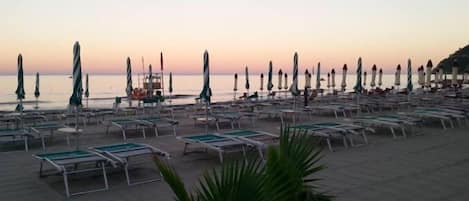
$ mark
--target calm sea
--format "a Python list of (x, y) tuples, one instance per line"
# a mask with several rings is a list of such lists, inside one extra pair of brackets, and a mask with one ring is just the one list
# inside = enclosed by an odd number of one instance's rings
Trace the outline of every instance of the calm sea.
[[(115, 96), (125, 96), (126, 79), (125, 75), (89, 75), (90, 96), (88, 102), (88, 107), (112, 107)], [(40, 90), (39, 105), (40, 109), (57, 109), (66, 108), (72, 89), (72, 79), (65, 75), (42, 75), (40, 78)], [(172, 104), (180, 104), (195, 103), (194, 99), (201, 91), (203, 79), (202, 75), (173, 75), (173, 95), (190, 95), (172, 100)], [(233, 91), (234, 79), (232, 75), (211, 75), (210, 79), (213, 96), (213, 101), (225, 101), (233, 99)], [(0, 110), (14, 110), (17, 101), (15, 93), (17, 83), (16, 76), (0, 76)], [(25, 83), (26, 99), (25, 109), (32, 109), (35, 105), (34, 89), (35, 81), (35, 76), (31, 75), (26, 75), (24, 79)], [(250, 75), (249, 79), (250, 83), (250, 92), (259, 91), (260, 85), (260, 75)], [(245, 79), (241, 74), (238, 78), (238, 88), (237, 97), (244, 93)], [(394, 82), (394, 75), (386, 74), (383, 77), (383, 86), (388, 87), (392, 86)], [(355, 75), (349, 74), (347, 77), (347, 89), (350, 91), (355, 83)], [(299, 75), (299, 89), (304, 88), (305, 75)], [(401, 75), (401, 87), (405, 87), (407, 76), (403, 72)], [(327, 75), (321, 75), (325, 79), (321, 83), (321, 88), (327, 89)], [(336, 75), (336, 86), (340, 86), (342, 76), (340, 73)], [(167, 91), (169, 78), (165, 74), (165, 95), (170, 95)], [(277, 90), (278, 76), (274, 74), (273, 79), (274, 89)], [(414, 88), (417, 86), (417, 76), (413, 75)], [(134, 87), (137, 87), (137, 77), (133, 76)], [(264, 96), (266, 93), (265, 91), (267, 79), (267, 75), (264, 79)], [(313, 89), (315, 86), (315, 76), (313, 76), (312, 81)], [(367, 80), (367, 86), (372, 78), (368, 75)], [(291, 75), (287, 80), (291, 84)], [(86, 103), (84, 98), (84, 104)]]

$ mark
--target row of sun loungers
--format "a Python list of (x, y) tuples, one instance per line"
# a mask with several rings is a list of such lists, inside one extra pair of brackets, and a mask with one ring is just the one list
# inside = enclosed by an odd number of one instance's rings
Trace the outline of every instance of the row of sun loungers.
[(174, 136), (176, 136), (176, 126), (178, 125), (178, 121), (172, 119), (150, 116), (145, 116), (141, 117), (132, 117), (120, 118), (110, 119), (104, 122), (106, 129), (106, 133), (109, 133), (109, 127), (116, 127), (121, 130), (123, 139), (126, 140), (127, 136), (126, 132), (130, 129), (137, 129), (142, 131), (143, 138), (146, 138), (146, 134), (145, 129), (150, 128), (154, 129), (155, 136), (159, 136), (158, 129), (164, 127), (171, 127)]
[[(139, 156), (151, 155), (156, 154), (169, 157), (168, 153), (146, 144), (132, 143), (123, 143), (121, 144), (116, 144), (92, 147), (87, 150), (79, 150), (37, 154), (33, 156), (40, 160), (40, 166), (39, 175), (42, 177), (47, 175), (44, 172), (44, 164), (49, 164), (52, 168), (52, 173), (62, 175), (65, 189), (65, 193), (67, 197), (82, 194), (99, 191), (108, 190), (109, 188), (107, 170), (109, 168), (122, 168), (124, 171), (128, 186), (132, 185), (150, 182), (159, 180), (157, 179), (153, 179), (137, 182), (132, 182), (129, 175), (129, 159)], [(77, 192), (71, 192), (70, 188), (69, 179), (70, 175), (72, 175), (87, 172), (97, 172), (97, 171), (101, 172), (103, 179), (104, 187), (100, 188)]]

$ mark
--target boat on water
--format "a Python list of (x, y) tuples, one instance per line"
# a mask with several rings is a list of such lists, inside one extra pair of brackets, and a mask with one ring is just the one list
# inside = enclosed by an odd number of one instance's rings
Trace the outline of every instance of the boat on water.
[(138, 84), (137, 85), (138, 87), (133, 89), (132, 94), (132, 99), (135, 100), (141, 101), (144, 103), (159, 103), (164, 102), (164, 101), (163, 75), (161, 71), (160, 73), (153, 73), (143, 74), (142, 76), (138, 75), (139, 78), (141, 77), (142, 79), (138, 79)]

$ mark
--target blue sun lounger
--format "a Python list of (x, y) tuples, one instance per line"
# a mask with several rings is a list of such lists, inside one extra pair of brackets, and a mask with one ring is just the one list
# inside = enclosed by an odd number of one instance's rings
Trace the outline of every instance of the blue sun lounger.
[(223, 163), (223, 154), (229, 152), (236, 152), (243, 151), (243, 156), (247, 156), (246, 155), (245, 147), (247, 144), (239, 140), (214, 133), (210, 133), (206, 134), (202, 134), (187, 136), (180, 136), (176, 138), (186, 143), (185, 144), (183, 154), (189, 153), (187, 151), (189, 145), (193, 144), (197, 144), (207, 149), (215, 150), (218, 154), (220, 162)]
[[(43, 163), (47, 163), (54, 167), (56, 174), (61, 174), (63, 177), (65, 189), (66, 196), (69, 197), (73, 195), (77, 195), (100, 191), (107, 190), (109, 189), (105, 165), (109, 163), (114, 165), (112, 160), (100, 154), (89, 151), (81, 150), (75, 150), (73, 151), (68, 151), (51, 153), (47, 153), (32, 155), (36, 158), (40, 160), (40, 168), (39, 173), (40, 177), (47, 176), (43, 174)], [(96, 171), (102, 171), (104, 182), (104, 187), (102, 188), (78, 192), (70, 193), (70, 186), (68, 178), (70, 175), (87, 172), (94, 172)], [(86, 167), (82, 169), (78, 169), (78, 167), (82, 167), (86, 166)]]
[(151, 156), (155, 154), (167, 157), (169, 158), (169, 153), (162, 151), (161, 150), (146, 144), (134, 143), (121, 143), (115, 144), (100, 146), (92, 147), (90, 149), (93, 151), (103, 155), (115, 161), (117, 165), (121, 166), (124, 170), (128, 186), (133, 185), (147, 183), (157, 181), (161, 179), (153, 179), (142, 181), (134, 182), (132, 183), (130, 178), (129, 171), (129, 162), (130, 158), (140, 156), (147, 155)]
[(25, 151), (28, 151), (29, 150), (28, 141), (31, 136), (29, 132), (25, 129), (15, 128), (4, 128), (0, 129), (0, 141), (5, 142), (10, 142), (23, 141), (24, 143), (24, 147)]
[[(46, 150), (46, 146), (44, 137), (45, 137), (44, 131), (49, 131), (49, 135), (52, 137), (54, 133), (57, 129), (64, 128), (66, 128), (66, 126), (60, 123), (56, 122), (44, 122), (46, 123), (42, 123), (36, 124), (30, 127), (31, 131), (32, 131), (38, 135), (41, 140), (42, 148), (44, 150)], [(66, 137), (67, 143), (70, 147), (70, 140), (68, 135)]]
[(178, 121), (177, 121), (173, 119), (157, 117), (153, 117), (151, 116), (149, 117), (144, 117), (136, 118), (136, 122), (137, 121), (142, 124), (148, 126), (153, 127), (155, 132), (155, 136), (157, 136), (159, 135), (158, 128), (165, 127), (171, 127), (173, 131), (173, 135), (176, 136), (176, 126), (178, 125)]
[(106, 134), (110, 133), (109, 132), (109, 128), (112, 126), (119, 128), (121, 130), (123, 139), (126, 140), (127, 140), (126, 130), (130, 129), (131, 128), (140, 129), (142, 130), (142, 134), (144, 139), (146, 138), (145, 128), (149, 127), (148, 126), (143, 124), (140, 122), (135, 118), (119, 118), (117, 119), (110, 119), (106, 124)]

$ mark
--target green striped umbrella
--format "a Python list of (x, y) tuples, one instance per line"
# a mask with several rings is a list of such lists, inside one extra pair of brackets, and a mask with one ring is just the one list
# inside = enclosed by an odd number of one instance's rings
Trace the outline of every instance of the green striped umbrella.
[(321, 82), (320, 77), (320, 63), (318, 63), (317, 71), (317, 75), (315, 76), (317, 76), (316, 83), (316, 90), (319, 90), (321, 86), (320, 80)]
[(207, 103), (209, 103), (212, 95), (212, 92), (210, 86), (210, 82), (209, 63), (209, 55), (207, 49), (204, 53), (204, 57), (203, 74), (204, 79), (203, 88), (199, 96), (202, 99)]
[(153, 82), (152, 84), (153, 80), (152, 77), (153, 75), (152, 70), (152, 66), (150, 63), (149, 68), (148, 83), (148, 93), (147, 93), (149, 96), (153, 96)]
[(127, 85), (126, 90), (127, 98), (129, 102), (129, 106), (132, 106), (132, 93), (133, 89), (132, 84), (132, 76), (131, 61), (129, 57), (128, 57), (126, 62), (127, 66), (126, 73), (127, 71)]
[(345, 91), (346, 89), (346, 81), (347, 71), (348, 69), (346, 64), (344, 64), (343, 68), (342, 81), (341, 85), (342, 91)]
[(247, 91), (247, 95), (249, 95), (249, 91), (250, 87), (249, 78), (248, 66), (246, 66), (245, 69), (245, 88)]
[(327, 73), (327, 85), (326, 85), (329, 91), (330, 86), (331, 88), (330, 77), (330, 73)]
[(300, 95), (300, 92), (298, 88), (298, 56), (297, 52), (295, 52), (293, 60), (293, 70), (292, 85), (290, 87), (290, 91), (293, 96), (297, 96)]
[(37, 109), (38, 107), (38, 99), (40, 95), (39, 86), (39, 74), (37, 71), (36, 76), (35, 89), (34, 94), (36, 101), (35, 100), (36, 104), (35, 108)]
[(282, 88), (282, 81), (283, 73), (281, 69), (280, 69), (278, 73), (278, 90), (280, 91)]
[(19, 102), (15, 109), (15, 111), (21, 112), (22, 114), (23, 110), (23, 103), (22, 101), (25, 97), (24, 83), (23, 70), (23, 61), (21, 53), (20, 55), (19, 53), (17, 62), (18, 66), (17, 71), (18, 69), (17, 78), (17, 88), (15, 92), (17, 96), (17, 100), (19, 100)]
[(356, 84), (354, 87), (355, 92), (358, 94), (360, 94), (363, 88), (362, 85), (362, 61), (361, 56), (358, 60), (357, 70), (356, 71), (357, 75)]
[(272, 81), (272, 70), (273, 66), (272, 65), (272, 61), (270, 61), (269, 64), (268, 78), (267, 89), (269, 92), (270, 94), (270, 92), (273, 88), (274, 87)]
[(411, 61), (412, 60), (408, 59), (407, 75), (407, 90), (409, 93), (413, 90), (412, 77), (412, 72)]
[(69, 104), (78, 108), (78, 106), (82, 105), (82, 77), (81, 64), (80, 51), (80, 47), (79, 42), (74, 43), (73, 52), (73, 92), (69, 100)]

